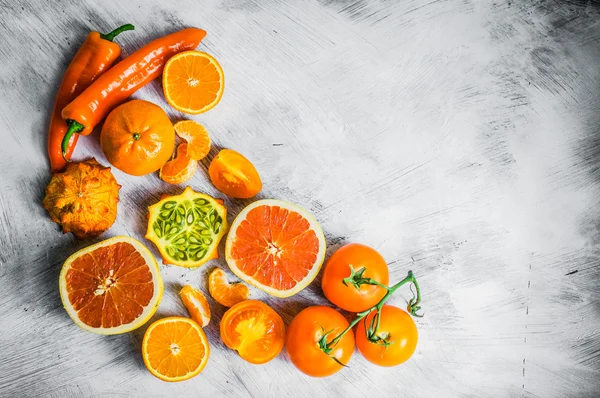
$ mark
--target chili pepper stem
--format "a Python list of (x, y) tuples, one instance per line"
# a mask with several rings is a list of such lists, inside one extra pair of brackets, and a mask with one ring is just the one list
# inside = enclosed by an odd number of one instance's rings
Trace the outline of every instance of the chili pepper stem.
[(70, 162), (70, 159), (66, 159), (66, 155), (68, 148), (69, 143), (74, 133), (77, 133), (83, 130), (84, 126), (76, 121), (72, 120), (68, 120), (67, 123), (68, 129), (61, 143), (62, 155), (66, 162)]
[(121, 33), (125, 31), (133, 30), (135, 29), (134, 25), (130, 24), (126, 24), (117, 28), (111, 32), (106, 34), (100, 34), (100, 37), (105, 40), (111, 41), (112, 42), (115, 37)]

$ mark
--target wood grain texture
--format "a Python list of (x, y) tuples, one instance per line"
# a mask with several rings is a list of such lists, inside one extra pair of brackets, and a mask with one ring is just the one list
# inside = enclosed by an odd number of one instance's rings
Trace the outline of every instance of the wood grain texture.
[[(0, 135), (0, 397), (183, 396), (276, 397), (314, 396), (449, 397), (595, 397), (600, 395), (600, 6), (599, 1), (426, 0), (294, 0), (120, 1), (0, 1)], [(190, 184), (195, 189), (219, 196), (206, 177), (208, 163), (221, 147), (236, 149), (254, 161), (265, 182), (261, 197), (287, 199), (311, 210), (327, 232), (329, 254), (346, 242), (361, 242), (377, 248), (390, 264), (392, 281), (413, 269), (423, 289), (425, 318), (417, 320), (421, 338), (416, 354), (408, 363), (390, 370), (371, 366), (356, 352), (348, 368), (327, 379), (311, 379), (300, 374), (284, 355), (263, 366), (248, 365), (218, 339), (218, 321), (225, 309), (211, 301), (215, 317), (207, 332), (213, 348), (208, 365), (200, 376), (178, 384), (165, 384), (146, 372), (139, 352), (144, 329), (123, 336), (97, 336), (77, 329), (61, 306), (56, 280), (63, 261), (74, 251), (107, 237), (126, 233), (143, 241), (146, 208), (164, 192), (179, 193), (184, 187), (169, 186), (153, 175), (138, 179), (112, 169), (122, 188), (117, 223), (98, 240), (81, 242), (60, 233), (40, 205), (49, 176), (45, 145), (47, 123), (62, 73), (90, 28), (106, 32), (126, 22), (137, 26), (117, 39), (126, 55), (147, 41), (185, 26), (201, 27), (209, 33), (199, 48), (214, 55), (224, 67), (227, 89), (217, 108), (195, 118), (211, 132), (215, 146)], [(156, 317), (186, 313), (176, 294), (185, 282), (206, 289), (205, 274), (215, 266), (227, 267), (222, 259), (194, 271), (162, 265), (166, 292)], [(291, 299), (272, 299), (253, 289), (251, 296), (268, 301), (288, 323), (305, 306), (325, 302), (318, 281)], [(158, 81), (135, 94), (162, 106), (175, 120), (187, 117), (167, 107)], [(95, 157), (106, 165), (95, 133), (79, 142), (75, 158)], [(231, 218), (250, 201), (226, 200)], [(402, 291), (391, 302), (403, 307), (411, 292)]]

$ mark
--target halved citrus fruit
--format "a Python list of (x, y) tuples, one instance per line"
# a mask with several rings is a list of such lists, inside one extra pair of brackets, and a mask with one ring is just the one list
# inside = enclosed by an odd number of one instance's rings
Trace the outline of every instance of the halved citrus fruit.
[(197, 161), (201, 160), (207, 156), (211, 147), (211, 141), (208, 132), (203, 125), (192, 120), (181, 120), (174, 125), (174, 129), (178, 136), (186, 141), (187, 145), (187, 156)]
[(75, 323), (83, 329), (100, 334), (116, 334), (128, 332), (142, 326), (155, 312), (163, 295), (163, 283), (158, 266), (151, 252), (140, 242), (132, 238), (124, 236), (117, 236), (87, 247), (71, 255), (64, 263), (59, 278), (60, 294), (64, 308)]
[(201, 372), (207, 363), (210, 353), (210, 348), (207, 337), (200, 326), (193, 320), (183, 317), (168, 317), (156, 321), (149, 326), (144, 335), (142, 343), (142, 353), (144, 364), (152, 374), (162, 380), (171, 382), (187, 380), (195, 376)]
[(206, 327), (210, 323), (211, 315), (210, 306), (206, 298), (202, 292), (189, 285), (185, 285), (180, 292), (180, 296), (184, 305), (187, 309), (192, 319), (202, 327)]
[(146, 238), (156, 245), (162, 256), (164, 264), (171, 264), (191, 268), (199, 267), (211, 259), (218, 258), (217, 246), (227, 230), (226, 209), (221, 202), (203, 193), (198, 193), (187, 187), (181, 195), (167, 196), (155, 204), (149, 207), (149, 217)]
[(209, 54), (198, 51), (184, 51), (170, 58), (165, 65), (163, 72), (163, 89), (166, 100), (176, 110), (190, 114), (200, 114), (213, 108), (221, 99), (224, 89), (224, 76), (223, 71), (217, 60)]
[(187, 143), (182, 143), (177, 148), (177, 154), (175, 158), (165, 163), (160, 170), (159, 177), (164, 181), (171, 184), (180, 184), (186, 182), (192, 178), (197, 168), (198, 162), (188, 156), (187, 151), (189, 147)]
[(278, 356), (284, 346), (285, 338), (285, 326), (283, 320), (273, 309), (263, 302), (255, 300), (247, 300), (237, 304), (229, 309), (223, 316), (220, 325), (220, 331), (221, 337), (226, 346), (237, 351), (240, 357), (253, 364), (263, 364)]
[(245, 208), (235, 219), (227, 238), (225, 253), (227, 262), (233, 273), (246, 282), (272, 295), (279, 297), (289, 297), (304, 289), (317, 275), (322, 265), (325, 256), (326, 242), (321, 228), (312, 215), (305, 210), (293, 204), (278, 200), (269, 199), (256, 201)]
[(215, 301), (224, 306), (231, 307), (240, 302), (248, 299), (250, 293), (248, 287), (242, 283), (229, 283), (225, 272), (219, 268), (215, 268), (210, 274), (208, 284), (209, 292)]

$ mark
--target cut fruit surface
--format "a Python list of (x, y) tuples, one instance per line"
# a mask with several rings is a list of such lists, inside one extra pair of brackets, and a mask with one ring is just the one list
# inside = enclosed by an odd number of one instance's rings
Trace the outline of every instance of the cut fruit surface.
[(157, 263), (149, 250), (137, 240), (124, 236), (118, 236), (87, 247), (75, 253), (65, 261), (59, 277), (60, 293), (64, 308), (76, 324), (86, 330), (100, 334), (116, 334), (128, 332), (142, 326), (155, 312), (161, 300), (163, 291), (163, 283)]
[(198, 193), (187, 187), (182, 194), (165, 197), (157, 203), (149, 207), (149, 217), (146, 238), (154, 243), (162, 255), (164, 263), (192, 268), (200, 266), (212, 259), (218, 258), (217, 246), (227, 230), (226, 209), (221, 202), (207, 195)]
[(240, 357), (253, 364), (262, 364), (270, 361), (280, 353), (284, 345), (285, 339), (285, 326), (281, 317), (270, 307), (261, 301), (253, 300), (246, 300), (235, 305), (224, 314), (220, 324), (220, 331), (221, 337), (226, 346), (237, 351)]
[(179, 137), (185, 140), (187, 144), (187, 156), (197, 161), (201, 160), (207, 156), (211, 147), (211, 141), (208, 132), (204, 127), (204, 126), (192, 120), (183, 120), (176, 123), (174, 126), (175, 131)]
[(192, 319), (202, 327), (206, 327), (210, 323), (211, 315), (210, 306), (206, 298), (202, 292), (189, 285), (185, 285), (180, 292), (180, 296), (184, 305), (187, 309)]
[(226, 273), (220, 268), (215, 268), (209, 276), (209, 280), (208, 284), (209, 288), (209, 292), (215, 301), (224, 306), (231, 307), (240, 302), (248, 299), (250, 293), (248, 287), (242, 283), (230, 283), (228, 282)]
[(152, 374), (162, 380), (171, 382), (187, 380), (195, 376), (201, 372), (207, 363), (210, 353), (210, 347), (206, 336), (201, 327), (193, 320), (182, 317), (166, 317), (151, 324), (146, 331), (142, 343), (142, 352), (144, 364)]
[(186, 182), (192, 178), (195, 173), (198, 164), (197, 161), (189, 157), (187, 153), (188, 148), (188, 144), (182, 143), (177, 148), (177, 154), (175, 158), (167, 162), (161, 167), (159, 175), (162, 180), (171, 184), (180, 184)]
[(324, 260), (326, 244), (321, 228), (311, 214), (305, 210), (293, 204), (277, 200), (268, 199), (257, 201), (246, 207), (234, 220), (227, 238), (225, 252), (227, 263), (234, 274), (248, 283), (272, 295), (279, 297), (289, 297), (304, 289), (317, 275)]
[(166, 101), (176, 110), (190, 114), (200, 114), (213, 108), (221, 99), (224, 89), (224, 76), (223, 71), (217, 60), (209, 54), (198, 51), (185, 51), (170, 58), (165, 65), (163, 72), (163, 89)]

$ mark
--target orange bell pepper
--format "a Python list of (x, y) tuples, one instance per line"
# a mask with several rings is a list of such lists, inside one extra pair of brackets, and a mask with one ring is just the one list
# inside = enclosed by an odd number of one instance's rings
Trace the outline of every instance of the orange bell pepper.
[(78, 136), (74, 136), (67, 142), (64, 154), (61, 144), (68, 128), (61, 115), (63, 108), (85, 89), (99, 76), (106, 70), (111, 67), (121, 54), (121, 50), (118, 44), (111, 42), (117, 35), (124, 31), (133, 30), (134, 26), (130, 24), (126, 24), (107, 34), (101, 34), (96, 31), (91, 31), (73, 58), (65, 73), (57, 95), (49, 126), (48, 141), (48, 154), (50, 162), (51, 172), (61, 170), (66, 164), (65, 158), (70, 158), (77, 142)]
[(193, 49), (197, 47), (206, 34), (204, 30), (193, 28), (187, 28), (151, 42), (121, 61), (101, 76), (62, 110), (62, 117), (69, 127), (62, 141), (62, 153), (66, 158), (68, 144), (74, 133), (89, 135), (95, 126), (103, 120), (111, 110), (123, 102), (133, 93), (160, 75), (167, 60), (172, 56), (180, 52)]

